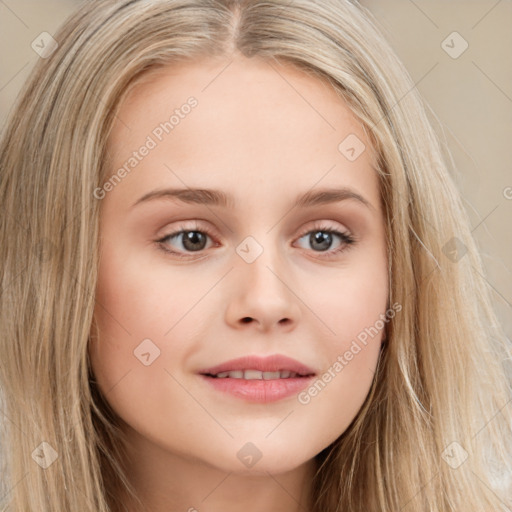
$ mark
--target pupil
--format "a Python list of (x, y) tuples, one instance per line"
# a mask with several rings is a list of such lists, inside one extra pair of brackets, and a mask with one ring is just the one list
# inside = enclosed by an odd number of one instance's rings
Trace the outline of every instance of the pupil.
[(332, 234), (321, 231), (316, 232), (316, 234), (312, 235), (311, 236), (312, 240), (311, 238), (312, 248), (317, 242), (321, 244), (320, 250), (327, 250), (331, 244), (331, 235)]
[(183, 243), (185, 248), (192, 251), (196, 250), (200, 250), (204, 248), (204, 243), (206, 239), (202, 234), (196, 231), (190, 231), (185, 233), (184, 234), (184, 241)]

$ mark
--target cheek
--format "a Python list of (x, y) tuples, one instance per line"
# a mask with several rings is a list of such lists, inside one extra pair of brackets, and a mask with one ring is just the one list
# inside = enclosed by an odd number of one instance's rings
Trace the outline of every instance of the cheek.
[[(147, 393), (172, 396), (179, 409), (179, 397), (175, 396), (178, 386), (169, 375), (181, 370), (183, 364), (191, 358), (198, 349), (193, 340), (201, 337), (199, 331), (204, 328), (198, 313), (205, 305), (201, 301), (212, 287), (211, 279), (198, 277), (194, 279), (179, 266), (171, 270), (167, 263), (156, 262), (150, 251), (132, 250), (120, 240), (117, 245), (104, 243), (99, 267), (94, 322), (99, 332), (99, 340), (91, 339), (89, 353), (92, 369), (98, 386), (113, 407), (121, 416), (132, 414), (140, 408), (144, 409), (147, 405)], [(132, 421), (140, 420), (136, 414)]]
[[(111, 338), (123, 339), (129, 335), (134, 343), (139, 339), (164, 336), (186, 312), (201, 290), (197, 290), (197, 282), (192, 287), (186, 273), (178, 265), (173, 271), (165, 259), (165, 255), (160, 255), (156, 247), (146, 247), (140, 242), (130, 241), (129, 235), (123, 232), (116, 235), (109, 226), (105, 230), (96, 293), (96, 308), (98, 321), (105, 333), (109, 332)], [(111, 243), (104, 240), (117, 240)]]
[[(167, 365), (164, 361), (168, 351), (164, 350), (180, 327), (180, 320), (186, 313), (195, 295), (190, 286), (182, 286), (178, 278), (167, 281), (148, 269), (152, 267), (128, 251), (124, 251), (108, 246), (102, 252), (96, 292), (96, 302), (94, 314), (94, 323), (99, 332), (99, 342), (93, 336), (90, 345), (91, 364), (100, 388), (107, 391), (117, 384), (124, 375), (133, 370), (137, 373), (142, 368), (146, 368), (145, 364), (150, 362), (152, 368)], [(142, 373), (143, 380), (156, 373), (153, 372)], [(172, 350), (174, 355), (179, 354), (179, 345)]]
[(363, 404), (372, 384), (387, 323), (386, 312), (388, 293), (386, 259), (362, 258), (357, 263), (340, 270), (329, 282), (326, 286), (317, 288), (318, 292), (309, 294), (311, 308), (322, 321), (322, 332), (326, 333), (323, 339), (323, 347), (326, 357), (326, 365), (316, 381), (299, 396), (299, 402), (311, 410), (315, 409), (320, 416), (329, 417), (331, 421), (322, 434), (329, 439), (333, 439), (347, 428)]
[[(335, 273), (330, 274), (328, 282), (324, 285), (311, 288), (314, 292), (308, 294), (311, 308), (322, 321), (328, 333), (327, 337), (332, 339), (331, 348), (342, 349), (353, 339), (365, 337), (363, 333), (370, 329), (372, 334), (368, 339), (381, 338), (383, 329), (382, 323), (378, 322), (380, 315), (385, 313), (388, 300), (388, 277), (386, 265), (386, 260), (363, 255), (358, 257)], [(372, 328), (377, 324), (379, 332)]]

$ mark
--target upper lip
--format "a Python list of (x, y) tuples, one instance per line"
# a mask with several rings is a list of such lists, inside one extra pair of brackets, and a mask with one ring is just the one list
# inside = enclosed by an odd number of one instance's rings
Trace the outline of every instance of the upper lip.
[(212, 367), (200, 370), (199, 374), (204, 374), (215, 375), (219, 373), (238, 370), (256, 370), (264, 372), (289, 371), (294, 372), (300, 375), (315, 375), (314, 370), (294, 359), (280, 354), (266, 356), (246, 356), (231, 360)]

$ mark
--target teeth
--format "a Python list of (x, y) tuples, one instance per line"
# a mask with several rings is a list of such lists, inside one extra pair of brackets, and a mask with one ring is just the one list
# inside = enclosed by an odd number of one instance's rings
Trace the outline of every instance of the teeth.
[(275, 372), (270, 372), (270, 371), (268, 372), (263, 372), (263, 379), (266, 380), (275, 379), (279, 379), (280, 377), (280, 373), (279, 371)]
[(297, 373), (286, 370), (285, 371), (267, 372), (258, 371), (258, 370), (249, 369), (247, 370), (240, 370), (225, 372), (221, 372), (216, 375), (217, 378), (230, 378), (250, 380), (269, 380), (278, 379), (295, 378), (299, 376)]
[(244, 373), (244, 379), (249, 380), (259, 380), (263, 379), (263, 372), (255, 370), (245, 370)]

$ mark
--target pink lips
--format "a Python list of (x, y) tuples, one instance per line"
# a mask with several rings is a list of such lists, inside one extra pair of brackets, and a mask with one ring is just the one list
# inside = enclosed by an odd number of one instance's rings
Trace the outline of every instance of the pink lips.
[[(200, 371), (200, 375), (210, 386), (219, 391), (230, 394), (241, 399), (252, 402), (267, 403), (283, 399), (297, 393), (310, 384), (315, 374), (314, 370), (291, 358), (280, 355), (274, 355), (266, 357), (248, 356), (232, 360)], [(226, 377), (218, 378), (213, 376), (220, 373), (241, 370), (255, 370), (263, 372), (292, 372), (299, 375), (294, 377), (265, 379), (251, 379)]]

